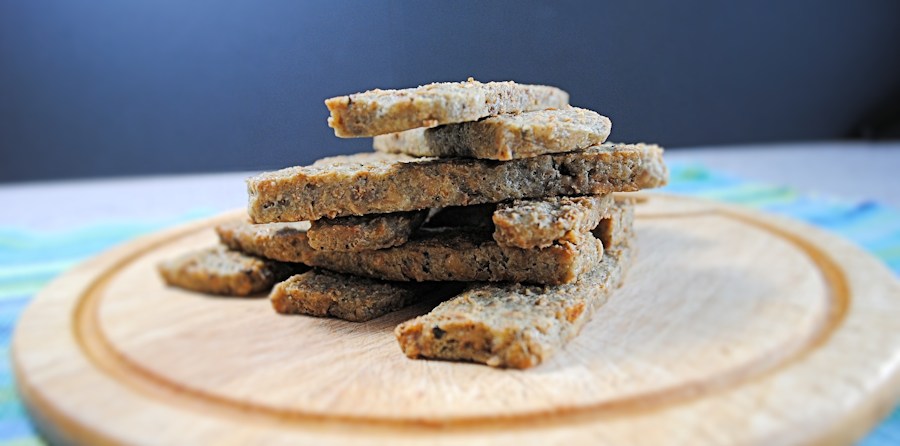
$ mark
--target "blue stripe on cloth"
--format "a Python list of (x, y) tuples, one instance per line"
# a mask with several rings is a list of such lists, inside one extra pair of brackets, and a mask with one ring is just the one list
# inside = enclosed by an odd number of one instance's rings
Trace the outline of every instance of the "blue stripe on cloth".
[[(8, 356), (8, 349), (13, 323), (36, 291), (54, 277), (80, 261), (113, 245), (172, 224), (194, 218), (209, 215), (210, 211), (200, 211), (165, 222), (119, 222), (56, 233), (36, 233), (23, 228), (0, 228), (0, 356), (0, 442), (7, 444), (40, 444), (34, 433), (15, 394)], [(896, 273), (900, 275), (900, 212), (877, 203), (847, 201), (811, 194), (804, 194), (788, 188), (748, 181), (694, 164), (675, 164), (670, 166), (671, 180), (664, 192), (709, 198), (751, 207), (801, 220), (829, 230), (857, 243), (881, 259)], [(864, 446), (900, 445), (900, 409), (871, 432), (860, 444)]]

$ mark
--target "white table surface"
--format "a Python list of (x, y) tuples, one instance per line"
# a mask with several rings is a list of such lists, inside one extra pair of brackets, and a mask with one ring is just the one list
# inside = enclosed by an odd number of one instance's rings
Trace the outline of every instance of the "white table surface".
[[(164, 221), (200, 209), (216, 212), (244, 207), (247, 199), (244, 181), (252, 172), (184, 175), (29, 183), (0, 185), (0, 225), (25, 227), (30, 229), (56, 231), (98, 223), (141, 220)], [(853, 200), (872, 199), (900, 209), (900, 143), (822, 142), (818, 143), (776, 144), (669, 150), (666, 154), (668, 162), (694, 162), (749, 179), (790, 186), (801, 191), (821, 193)], [(51, 202), (52, 212), (45, 211)]]

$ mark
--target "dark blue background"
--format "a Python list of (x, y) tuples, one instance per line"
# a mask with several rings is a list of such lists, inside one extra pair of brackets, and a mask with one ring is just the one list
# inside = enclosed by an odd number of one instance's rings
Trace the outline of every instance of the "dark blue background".
[(393, 88), (468, 78), (554, 84), (570, 91), (573, 104), (595, 109), (613, 119), (613, 140), (658, 142), (668, 146), (837, 138), (874, 131), (895, 113), (900, 82), (900, 1), (742, 2), (698, 1), (590, 2), (453, 2), (435, 3), (392, 1), (326, 2), (276, 1), (0, 1), (0, 181), (131, 174), (263, 169), (305, 163), (322, 156), (370, 149), (369, 140), (338, 140), (326, 125), (325, 98), (376, 87)]

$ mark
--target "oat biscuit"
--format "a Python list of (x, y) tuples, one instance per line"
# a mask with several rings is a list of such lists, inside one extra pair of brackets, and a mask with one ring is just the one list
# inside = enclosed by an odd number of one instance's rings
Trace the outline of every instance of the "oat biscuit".
[(263, 259), (228, 249), (222, 245), (185, 254), (175, 259), (161, 263), (158, 267), (159, 272), (167, 284), (189, 290), (214, 294), (237, 296), (245, 296), (270, 290), (275, 283), (289, 276), (307, 270), (304, 265), (290, 264)]
[(317, 269), (313, 269), (302, 274), (295, 275), (280, 283), (276, 284), (269, 296), (274, 309), (281, 314), (298, 314), (322, 317), (333, 317), (353, 322), (364, 322), (394, 311), (434, 294), (444, 294), (447, 298), (459, 291), (461, 285), (432, 282), (418, 283), (412, 282), (390, 282), (364, 278)]
[(528, 368), (542, 363), (577, 335), (596, 310), (605, 303), (611, 291), (620, 286), (630, 260), (631, 248), (617, 247), (604, 254), (603, 259), (575, 283), (551, 286), (532, 286), (520, 284), (477, 284), (450, 300), (442, 303), (429, 313), (398, 325), (394, 332), (402, 350), (408, 357), (471, 361), (495, 367)]
[(395, 90), (375, 90), (327, 99), (325, 103), (331, 114), (327, 121), (338, 137), (365, 137), (403, 131), (415, 128), (470, 121), (503, 113), (511, 113), (563, 107), (568, 104), (568, 94), (560, 89), (548, 86), (519, 84), (512, 82), (495, 82), (481, 83), (470, 78), (467, 82), (434, 83), (414, 88)]
[(315, 249), (337, 251), (358, 251), (387, 248), (401, 245), (407, 241), (412, 233), (420, 227), (427, 216), (428, 210), (364, 216), (341, 217), (333, 219), (320, 219), (312, 222), (307, 234), (310, 246)]
[(521, 200), (500, 204), (492, 217), (495, 229), (493, 237), (500, 245), (517, 247), (525, 249), (545, 247), (560, 242), (567, 242), (577, 244), (599, 224), (601, 220), (608, 212), (613, 203), (612, 194), (599, 196), (555, 197)]
[(392, 281), (502, 281), (555, 284), (572, 282), (601, 258), (603, 250), (602, 243), (596, 239), (577, 245), (559, 244), (540, 249), (527, 250), (500, 246), (491, 238), (490, 232), (461, 228), (422, 229), (405, 244), (392, 248), (355, 252), (321, 251), (309, 247), (306, 232), (286, 223), (258, 225), (235, 223), (219, 226), (217, 230), (223, 243), (232, 248), (270, 259), (303, 263), (308, 265), (359, 276)]
[(579, 150), (605, 142), (611, 130), (611, 123), (609, 119), (593, 111), (573, 107), (492, 116), (478, 121), (446, 125), (428, 129), (414, 129), (399, 133), (374, 137), (373, 146), (377, 152), (400, 153), (416, 156), (459, 157), (500, 160), (507, 160), (531, 157), (544, 154)]
[(514, 199), (564, 195), (596, 195), (619, 191), (633, 191), (665, 185), (668, 173), (662, 159), (662, 149), (656, 145), (607, 143), (578, 152), (545, 155), (503, 162), (484, 160), (452, 158), (414, 158), (398, 155), (395, 161), (379, 160), (354, 161), (350, 156), (341, 163), (296, 167), (261, 174), (248, 180), (249, 214), (255, 223), (313, 220), (343, 216), (384, 213), (498, 202)]
[(548, 284), (568, 283), (574, 281), (601, 258), (603, 250), (602, 243), (594, 238), (580, 245), (558, 244), (541, 249), (524, 249), (499, 246), (491, 237), (489, 232), (481, 232), (466, 228), (447, 228), (438, 230), (420, 229), (419, 233), (405, 244), (394, 248), (350, 253), (318, 251), (307, 259), (307, 264), (332, 270), (367, 277), (398, 281), (503, 281)]
[(215, 229), (222, 243), (232, 249), (252, 255), (283, 262), (289, 262), (306, 263), (307, 258), (316, 251), (309, 244), (307, 232), (310, 226), (308, 222), (261, 224), (253, 224), (242, 221), (236, 221), (219, 225)]

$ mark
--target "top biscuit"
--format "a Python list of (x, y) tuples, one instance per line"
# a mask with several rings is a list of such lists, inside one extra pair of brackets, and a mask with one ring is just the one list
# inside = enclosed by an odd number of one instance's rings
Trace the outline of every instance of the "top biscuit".
[(331, 113), (328, 123), (338, 137), (367, 137), (425, 127), (471, 121), (504, 113), (515, 113), (563, 107), (568, 104), (569, 95), (564, 90), (548, 86), (519, 84), (510, 81), (481, 83), (470, 78), (467, 82), (435, 83), (415, 88), (396, 90), (375, 90), (327, 99), (325, 103)]

